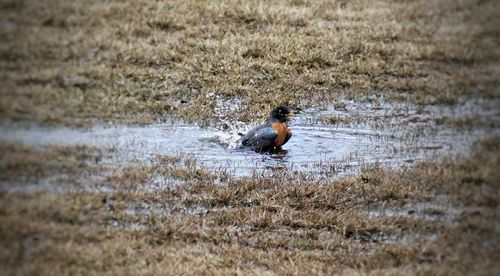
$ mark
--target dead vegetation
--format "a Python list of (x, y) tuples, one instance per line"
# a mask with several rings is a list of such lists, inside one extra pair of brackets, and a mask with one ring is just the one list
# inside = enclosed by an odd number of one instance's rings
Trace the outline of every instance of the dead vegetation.
[(52, 177), (56, 177), (52, 181), (61, 184), (80, 184), (85, 181), (84, 178), (97, 177), (106, 167), (100, 164), (101, 160), (106, 156), (106, 152), (97, 148), (87, 146), (63, 147), (52, 146), (47, 148), (36, 149), (27, 147), (21, 144), (1, 142), (0, 147), (2, 154), (0, 158), (0, 183), (6, 188), (17, 183), (30, 185), (31, 184), (35, 185), (45, 179)]
[[(105, 164), (106, 150), (84, 146), (32, 148), (16, 143), (0, 143), (0, 271), (4, 274), (202, 274), (478, 274), (495, 275), (500, 273), (499, 224), (500, 136), (478, 142), (471, 156), (424, 162), (408, 170), (393, 170), (378, 166), (367, 167), (361, 175), (318, 181), (314, 175), (278, 169), (273, 175), (240, 178), (204, 169), (195, 159), (181, 156), (159, 156), (148, 164)], [(3, 1), (0, 5), (0, 121), (46, 124), (83, 125), (106, 122), (146, 123), (171, 117), (214, 126), (221, 120), (247, 122), (261, 119), (272, 106), (283, 103), (298, 109), (331, 105), (339, 98), (357, 100), (382, 95), (386, 100), (420, 104), (452, 104), (463, 98), (499, 99), (499, 1), (462, 1), (340, 1), (278, 0), (257, 2), (225, 0), (209, 1), (23, 1)], [(498, 129), (496, 117), (438, 117), (434, 123), (452, 127)], [(348, 114), (318, 118), (322, 124), (356, 125), (365, 121), (367, 117)], [(22, 189), (23, 185), (39, 186), (43, 182), (52, 183), (48, 188)], [(336, 101), (334, 110), (347, 111), (346, 102)], [(230, 103), (236, 107), (223, 109)]]
[[(369, 168), (359, 176), (332, 180), (320, 185), (305, 174), (280, 172), (274, 177), (240, 179), (228, 177), (223, 180), (201, 169), (185, 167), (182, 160), (177, 157), (161, 157), (151, 166), (130, 167), (117, 172), (104, 183), (117, 189), (101, 194), (82, 191), (60, 194), (50, 192), (22, 193), (0, 193), (0, 236), (0, 263), (4, 272), (25, 274), (110, 273), (155, 274), (167, 271), (171, 273), (267, 273), (290, 274), (325, 273), (415, 274), (420, 273), (496, 274), (500, 269), (496, 260), (500, 255), (498, 247), (499, 195), (498, 187), (500, 159), (498, 136), (477, 144), (474, 152), (470, 157), (436, 163), (426, 162), (409, 171), (393, 171), (378, 167)], [(152, 176), (171, 177), (174, 170), (186, 183), (158, 189), (145, 189)], [(371, 216), (373, 210), (391, 210), (406, 210), (396, 215)], [(432, 204), (419, 212), (418, 204)], [(184, 172), (176, 171), (177, 166), (183, 167)]]
[(239, 107), (230, 115), (233, 120), (254, 121), (254, 113), (265, 117), (265, 110), (279, 103), (301, 108), (327, 104), (342, 96), (360, 98), (379, 93), (387, 94), (393, 99), (424, 103), (452, 103), (461, 97), (498, 97), (499, 52), (498, 47), (498, 1), (337, 1), (287, 1), (283, 0), (259, 2), (237, 1), (155, 1), (111, 2), (93, 1), (79, 2), (58, 0), (44, 1), (26, 1), (3, 1), (1, 12), (0, 82), (1, 86), (0, 117), (6, 120), (86, 125), (98, 121), (121, 121), (145, 123), (167, 116), (209, 124), (217, 122), (217, 98), (224, 101), (239, 100)]

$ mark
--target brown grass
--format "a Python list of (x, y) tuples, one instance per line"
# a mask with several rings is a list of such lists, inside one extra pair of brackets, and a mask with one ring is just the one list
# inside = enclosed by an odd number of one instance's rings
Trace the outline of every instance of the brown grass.
[[(257, 2), (225, 0), (207, 1), (100, 1), (1, 1), (0, 7), (0, 121), (45, 124), (88, 125), (105, 122), (147, 123), (171, 117), (213, 126), (230, 121), (248, 122), (262, 119), (273, 105), (286, 104), (298, 110), (334, 104), (335, 110), (346, 110), (345, 97), (355, 101), (381, 94), (387, 102), (402, 101), (423, 104), (453, 104), (464, 98), (499, 99), (500, 33), (499, 1), (478, 0), (400, 1), (338, 1), (278, 0)], [(236, 178), (223, 172), (206, 171), (195, 159), (181, 156), (159, 156), (149, 164), (115, 165), (101, 162), (109, 153), (103, 149), (82, 146), (32, 148), (19, 144), (0, 142), (0, 272), (7, 275), (102, 274), (396, 274), (499, 274), (500, 136), (477, 143), (471, 156), (423, 162), (408, 170), (393, 170), (378, 166), (367, 167), (360, 175), (319, 181), (315, 175), (279, 170), (274, 175)], [(479, 116), (437, 118), (434, 123), (466, 129), (480, 126), (492, 131), (498, 128), (497, 120)], [(321, 123), (356, 125), (367, 118), (338, 115), (320, 118)], [(45, 180), (53, 185), (40, 186)], [(154, 183), (164, 179), (162, 187)]]
[(255, 3), (250, 1), (130, 1), (27, 1), (3, 1), (0, 13), (0, 32), (4, 38), (0, 45), (0, 118), (9, 120), (34, 121), (41, 123), (88, 124), (98, 121), (123, 121), (145, 123), (167, 116), (210, 124), (218, 122), (217, 101), (240, 100), (242, 104), (228, 116), (234, 120), (251, 121), (264, 116), (269, 108), (279, 103), (299, 108), (324, 105), (344, 96), (358, 98), (381, 93), (396, 99), (421, 103), (452, 103), (461, 97), (498, 97), (499, 54), (498, 1), (347, 1), (268, 1)]
[(87, 146), (61, 147), (52, 146), (45, 148), (36, 149), (27, 147), (21, 144), (0, 142), (0, 150), (3, 154), (0, 158), (0, 182), (5, 183), (7, 186), (16, 183), (35, 184), (49, 177), (54, 177), (53, 182), (61, 184), (77, 184), (88, 181), (81, 180), (99, 175), (107, 167), (100, 164), (101, 160), (110, 152)]
[[(111, 193), (97, 194), (83, 191), (61, 194), (49, 192), (0, 194), (0, 258), (1, 270), (7, 273), (44, 274), (104, 273), (108, 274), (209, 273), (270, 273), (287, 274), (330, 273), (408, 274), (497, 274), (500, 270), (496, 260), (500, 257), (498, 229), (500, 196), (498, 187), (500, 159), (499, 145), (500, 138), (496, 137), (477, 144), (471, 157), (434, 163), (423, 163), (411, 170), (398, 172), (376, 167), (369, 168), (361, 176), (329, 181), (320, 185), (306, 175), (299, 176), (282, 173), (281, 177), (240, 179), (226, 178), (222, 183), (209, 173), (200, 178), (204, 170), (186, 168), (178, 157), (160, 157), (155, 165), (126, 168), (104, 182), (116, 188)], [(184, 174), (177, 170), (177, 176), (187, 184), (152, 190), (144, 189), (152, 175), (170, 177), (178, 164), (186, 169)], [(369, 211), (378, 210), (409, 210), (395, 216), (371, 216)], [(419, 212), (418, 204), (434, 204), (428, 207)]]

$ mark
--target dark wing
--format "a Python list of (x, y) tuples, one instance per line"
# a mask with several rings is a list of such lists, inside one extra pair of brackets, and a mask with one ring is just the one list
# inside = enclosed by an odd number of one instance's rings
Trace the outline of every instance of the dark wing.
[(264, 124), (256, 127), (247, 132), (248, 133), (244, 135), (241, 142), (243, 146), (247, 146), (250, 145), (250, 141), (254, 136), (256, 132), (264, 128), (268, 127), (268, 126)]
[(244, 145), (250, 145), (255, 148), (264, 148), (276, 145), (275, 144), (275, 140), (278, 135), (277, 131), (271, 127), (266, 125), (262, 125), (252, 130), (243, 138), (242, 143)]
[(263, 127), (264, 126), (259, 126), (255, 128), (254, 128), (249, 131), (242, 137), (241, 144), (244, 146), (248, 146), (249, 144), (250, 139), (254, 136), (255, 133), (258, 129)]

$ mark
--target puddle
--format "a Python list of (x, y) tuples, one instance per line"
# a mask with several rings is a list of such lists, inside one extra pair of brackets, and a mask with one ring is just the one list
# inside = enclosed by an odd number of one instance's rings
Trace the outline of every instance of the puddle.
[(462, 129), (434, 123), (440, 118), (461, 118), (465, 117), (486, 118), (495, 122), (500, 122), (500, 115), (497, 109), (498, 103), (478, 100), (465, 102), (455, 107), (443, 106), (430, 106), (422, 107), (409, 104), (395, 104), (376, 99), (364, 102), (355, 102), (345, 101), (324, 110), (310, 109), (295, 115), (290, 125), (293, 130), (293, 137), (284, 147), (286, 154), (262, 154), (235, 148), (239, 137), (238, 132), (244, 132), (252, 126), (242, 129), (219, 130), (178, 123), (168, 124), (155, 124), (144, 126), (112, 125), (108, 126), (102, 125), (86, 129), (64, 128), (48, 128), (37, 126), (22, 128), (5, 125), (0, 126), (0, 140), (23, 143), (30, 146), (41, 147), (48, 145), (89, 145), (112, 149), (115, 155), (101, 162), (117, 166), (133, 163), (151, 164), (157, 155), (176, 155), (194, 157), (199, 164), (213, 171), (224, 172), (237, 176), (251, 176), (257, 174), (275, 173), (281, 171), (297, 171), (311, 173), (319, 177), (332, 177), (358, 173), (363, 166), (377, 163), (387, 166), (398, 168), (410, 166), (417, 161), (467, 153), (472, 143), (478, 139), (500, 132), (498, 127)]

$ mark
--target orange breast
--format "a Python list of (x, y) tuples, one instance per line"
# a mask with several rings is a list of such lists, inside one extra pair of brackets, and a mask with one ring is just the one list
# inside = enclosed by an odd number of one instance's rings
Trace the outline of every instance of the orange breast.
[(272, 126), (272, 128), (276, 130), (278, 134), (278, 135), (275, 140), (275, 144), (279, 147), (283, 145), (285, 141), (287, 135), (288, 129), (286, 124), (284, 123), (273, 123)]

